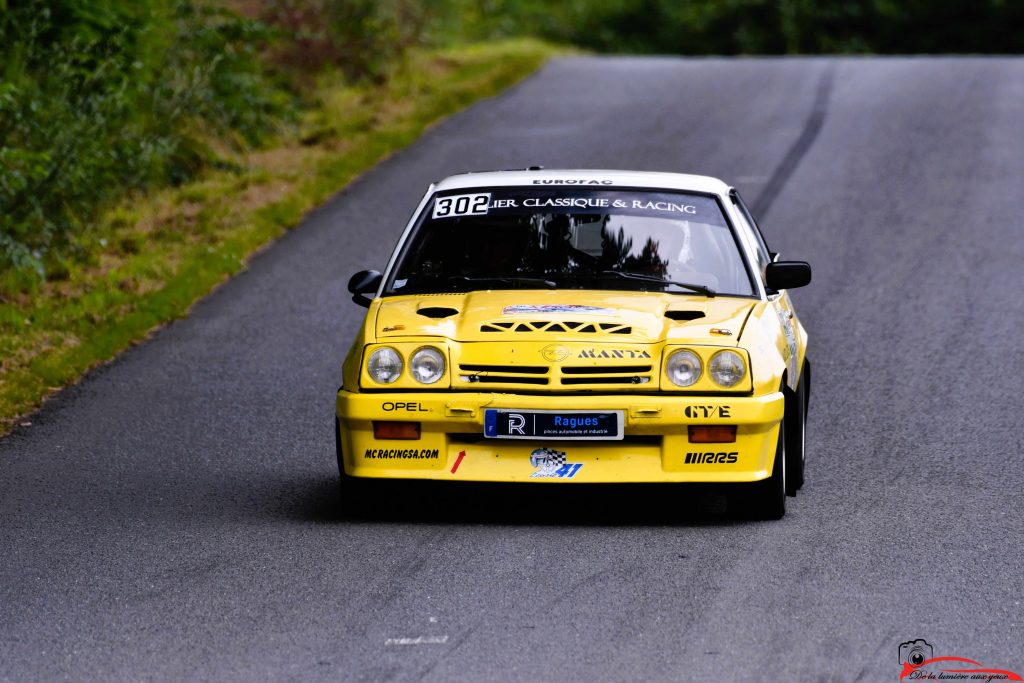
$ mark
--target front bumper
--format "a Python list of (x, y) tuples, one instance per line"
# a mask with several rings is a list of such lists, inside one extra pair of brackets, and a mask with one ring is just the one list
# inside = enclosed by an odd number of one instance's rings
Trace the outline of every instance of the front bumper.
[[(587, 483), (644, 482), (752, 482), (770, 477), (785, 402), (781, 391), (760, 397), (639, 395), (535, 395), (447, 392), (356, 393), (340, 390), (336, 401), (342, 462), (346, 473), (359, 477), (514, 482), (576, 482)], [(625, 437), (622, 441), (526, 440), (489, 439), (484, 436), (484, 408), (531, 410), (623, 410)], [(422, 424), (419, 440), (375, 440), (372, 421), (415, 421)], [(736, 443), (689, 443), (689, 425), (737, 425)], [(531, 454), (540, 447), (564, 453), (566, 464), (582, 466), (561, 468), (562, 476), (540, 472), (531, 462)]]

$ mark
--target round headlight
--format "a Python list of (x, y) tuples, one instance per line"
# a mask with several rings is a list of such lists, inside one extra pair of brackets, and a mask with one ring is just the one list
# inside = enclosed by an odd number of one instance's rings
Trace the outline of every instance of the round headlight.
[(745, 362), (741, 355), (733, 351), (721, 351), (714, 355), (709, 364), (709, 373), (714, 382), (723, 387), (727, 388), (732, 387), (744, 379), (746, 372)]
[(438, 349), (431, 347), (422, 347), (414, 352), (410, 360), (410, 373), (417, 382), (424, 384), (432, 384), (436, 382), (445, 374), (445, 357)]
[(667, 375), (673, 384), (682, 387), (687, 387), (697, 382), (701, 375), (702, 365), (699, 357), (691, 351), (681, 350), (672, 353), (669, 357), (666, 366)]
[(380, 347), (372, 352), (367, 363), (367, 372), (375, 382), (382, 384), (389, 384), (395, 382), (401, 374), (403, 367), (402, 357), (391, 347)]

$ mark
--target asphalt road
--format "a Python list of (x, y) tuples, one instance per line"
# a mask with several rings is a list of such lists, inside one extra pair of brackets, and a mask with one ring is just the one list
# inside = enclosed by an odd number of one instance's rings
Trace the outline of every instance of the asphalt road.
[[(510, 92), (456, 115), (352, 185), (179, 321), (64, 393), (0, 445), (0, 680), (545, 680), (896, 681), (899, 643), (924, 637), (939, 655), (953, 655), (1024, 673), (1024, 471), (1022, 435), (1024, 236), (1024, 59), (597, 59), (559, 60)], [(348, 276), (363, 267), (381, 267), (428, 182), (455, 172), (533, 165), (699, 172), (729, 179), (756, 208), (772, 249), (814, 264), (815, 283), (793, 295), (810, 334), (816, 374), (808, 436), (808, 483), (780, 523), (731, 522), (719, 497), (703, 491), (529, 489), (417, 490), (381, 499), (367, 520), (347, 519), (338, 508), (331, 423), (340, 362), (363, 313), (345, 294)]]

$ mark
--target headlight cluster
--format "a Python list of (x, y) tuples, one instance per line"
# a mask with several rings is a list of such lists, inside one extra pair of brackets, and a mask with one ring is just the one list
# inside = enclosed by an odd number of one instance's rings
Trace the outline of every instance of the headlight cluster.
[[(730, 350), (723, 350), (714, 354), (709, 362), (708, 373), (713, 382), (724, 388), (730, 388), (736, 385), (746, 377), (746, 367), (744, 359), (740, 354)], [(691, 350), (681, 349), (671, 353), (666, 363), (666, 373), (670, 381), (678, 387), (689, 387), (696, 383), (702, 376), (703, 368), (700, 357)]]
[(720, 351), (713, 356), (709, 364), (709, 373), (712, 379), (716, 384), (728, 388), (734, 386), (744, 378), (746, 373), (744, 358), (734, 351)]
[(698, 381), (702, 373), (702, 364), (699, 357), (691, 351), (681, 350), (670, 354), (666, 367), (669, 378), (676, 386), (685, 387), (690, 386)]
[(367, 366), (367, 370), (372, 379), (381, 384), (391, 384), (400, 377), (403, 367), (403, 361), (397, 351), (389, 347), (381, 347), (371, 353)]
[(422, 347), (413, 353), (410, 363), (410, 373), (416, 381), (422, 384), (432, 384), (436, 382), (445, 374), (445, 359), (442, 353), (433, 347)]
[[(418, 383), (427, 385), (436, 383), (444, 374), (446, 365), (444, 354), (436, 348), (429, 346), (425, 346), (413, 351), (409, 361), (409, 373)], [(393, 348), (385, 346), (376, 349), (371, 353), (367, 362), (367, 372), (374, 381), (380, 384), (391, 384), (398, 380), (404, 370), (404, 363), (401, 354)]]

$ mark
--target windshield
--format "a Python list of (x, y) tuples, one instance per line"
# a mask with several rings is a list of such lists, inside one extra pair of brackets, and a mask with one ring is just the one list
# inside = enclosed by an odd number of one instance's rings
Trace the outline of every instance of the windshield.
[(738, 296), (756, 295), (736, 241), (717, 201), (713, 197), (667, 191), (616, 191), (575, 188), (505, 187), (440, 193), (428, 204), (400, 255), (384, 294), (415, 294), (515, 288), (565, 288), (713, 293)]

